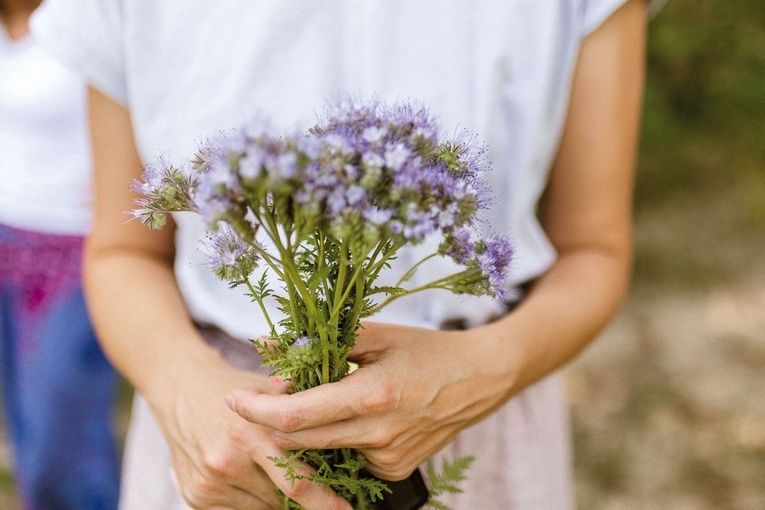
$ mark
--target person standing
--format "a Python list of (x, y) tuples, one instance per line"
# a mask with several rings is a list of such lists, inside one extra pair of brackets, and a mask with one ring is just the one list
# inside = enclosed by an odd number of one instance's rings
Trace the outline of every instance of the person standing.
[[(33, 20), (33, 28), (49, 49), (87, 75), (95, 167), (95, 220), (86, 255), (86, 288), (104, 350), (138, 391), (126, 452), (123, 510), (183, 508), (250, 509), (280, 507), (273, 484), (308, 510), (350, 508), (343, 499), (304, 478), (291, 485), (270, 459), (289, 449), (349, 446), (367, 455), (369, 471), (387, 480), (401, 479), (436, 452), (476, 455), (463, 492), (448, 503), (458, 510), (490, 507), (535, 510), (572, 508), (568, 423), (557, 369), (581, 351), (614, 314), (628, 286), (631, 256), (631, 192), (643, 84), (646, 5), (640, 0), (417, 0), (273, 0), (189, 1), (49, 0)], [(128, 186), (155, 157), (166, 153), (171, 161), (192, 153), (200, 139), (240, 125), (255, 111), (286, 128), (309, 123), (324, 100), (350, 91), (373, 94), (388, 102), (406, 98), (424, 102), (445, 127), (465, 127), (486, 138), (494, 168), (490, 178), (499, 198), (491, 226), (512, 234), (517, 254), (510, 285), (528, 292), (514, 310), (491, 322), (498, 303), (454, 301), (440, 294), (393, 304), (363, 328), (353, 355), (361, 369), (339, 382), (287, 396), (284, 384), (242, 366), (248, 339), (268, 333), (268, 326), (247, 297), (232, 291), (205, 268), (198, 249), (203, 227), (195, 217), (177, 213), (163, 230), (152, 231), (125, 216), (137, 197)], [(445, 332), (448, 323), (462, 323), (465, 327)]]
[(40, 47), (29, 32), (28, 20), (40, 0), (0, 0), (0, 233), (0, 370), (3, 385), (6, 428), (13, 450), (17, 489), (23, 510), (114, 510), (117, 506), (119, 487), (119, 452), (111, 418), (119, 379), (98, 345), (84, 300), (81, 277), (84, 237), (91, 227), (91, 161), (86, 119), (86, 88), (83, 82), (59, 65)]

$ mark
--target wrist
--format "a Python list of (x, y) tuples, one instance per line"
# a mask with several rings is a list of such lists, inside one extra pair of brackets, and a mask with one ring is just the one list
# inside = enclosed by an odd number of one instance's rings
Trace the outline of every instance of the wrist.
[(219, 352), (207, 344), (196, 330), (182, 332), (172, 335), (173, 341), (169, 341), (167, 336), (156, 341), (162, 346), (151, 354), (152, 363), (146, 363), (146, 368), (140, 380), (136, 382), (136, 387), (154, 407), (158, 405), (171, 405), (182, 389), (194, 387), (209, 374), (226, 366), (225, 362)]
[(519, 392), (522, 388), (523, 375), (528, 356), (523, 339), (515, 326), (510, 314), (498, 320), (472, 329), (465, 332), (469, 337), (464, 344), (471, 346), (478, 355), (478, 368), (483, 376), (491, 377), (493, 383), (508, 398)]

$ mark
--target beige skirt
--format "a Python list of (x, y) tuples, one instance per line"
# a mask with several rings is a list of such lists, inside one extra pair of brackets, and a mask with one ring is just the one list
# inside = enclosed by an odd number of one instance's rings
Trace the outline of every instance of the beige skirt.
[[(467, 480), (461, 483), (464, 493), (446, 497), (441, 500), (454, 510), (498, 509), (523, 510), (566, 510), (574, 508), (572, 486), (569, 425), (566, 406), (559, 375), (552, 375), (521, 392), (486, 420), (464, 431), (438, 455), (451, 459), (464, 455), (473, 455), (477, 458), (467, 473)], [(124, 456), (120, 510), (182, 510), (186, 508), (179, 497), (173, 483), (169, 448), (143, 397), (136, 393), (126, 441)], [(252, 361), (252, 348), (214, 329), (204, 329), (203, 333), (210, 344), (218, 348), (226, 359), (239, 368), (259, 370), (258, 361)]]

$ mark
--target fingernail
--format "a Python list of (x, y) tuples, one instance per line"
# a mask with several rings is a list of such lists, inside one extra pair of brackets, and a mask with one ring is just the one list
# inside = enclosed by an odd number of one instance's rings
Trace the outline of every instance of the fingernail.
[(230, 394), (225, 397), (225, 400), (227, 407), (233, 411), (236, 411), (236, 404), (234, 396)]
[(272, 380), (280, 384), (284, 382), (284, 381), (281, 377), (275, 376), (274, 377), (273, 375)]

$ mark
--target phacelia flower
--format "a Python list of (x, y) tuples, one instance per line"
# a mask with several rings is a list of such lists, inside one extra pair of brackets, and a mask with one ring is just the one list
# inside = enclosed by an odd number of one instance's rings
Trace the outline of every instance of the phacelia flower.
[(264, 249), (260, 246), (248, 243), (241, 238), (232, 227), (225, 223), (221, 223), (217, 232), (207, 234), (202, 241), (203, 248), (202, 252), (206, 259), (206, 264), (216, 276), (225, 281), (234, 282), (241, 282), (247, 279), (258, 265), (260, 258), (258, 251)]

